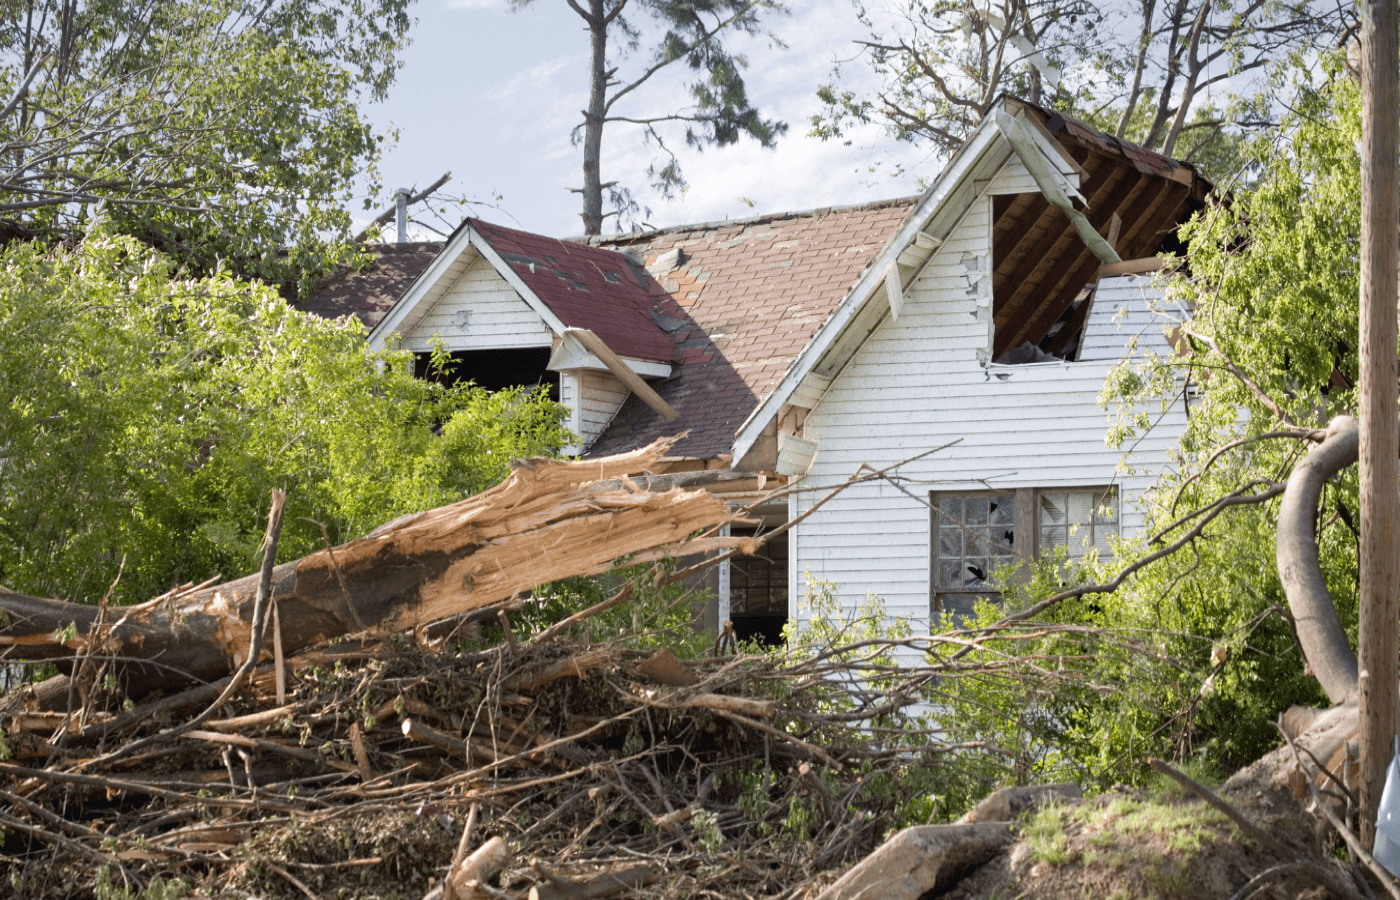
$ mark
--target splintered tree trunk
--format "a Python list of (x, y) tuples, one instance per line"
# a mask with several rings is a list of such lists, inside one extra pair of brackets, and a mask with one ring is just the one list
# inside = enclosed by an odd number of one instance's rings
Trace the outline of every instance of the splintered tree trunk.
[(1360, 406), (1362, 427), (1360, 439), (1361, 573), (1359, 642), (1360, 670), (1360, 807), (1361, 839), (1368, 848), (1373, 841), (1376, 817), (1396, 728), (1396, 702), (1400, 681), (1400, 482), (1397, 451), (1397, 217), (1400, 213), (1400, 191), (1397, 187), (1397, 150), (1400, 146), (1400, 117), (1398, 113), (1396, 0), (1363, 0), (1361, 38), (1363, 125), (1360, 289)]
[[(579, 463), (537, 459), (517, 462), (507, 480), (493, 489), (446, 507), (400, 518), (355, 541), (275, 567), (271, 597), (279, 613), (282, 644), (287, 654), (335, 636), (370, 630), (381, 633), (410, 630), (494, 603), (560, 578), (605, 572), (616, 558), (634, 553), (633, 562), (738, 545), (740, 539), (691, 537), (733, 519), (727, 505), (704, 491), (644, 489), (626, 477), (647, 470), (661, 459), (671, 442), (664, 440), (632, 453)], [(247, 656), (258, 575), (182, 595), (106, 612), (107, 626), (97, 630), (98, 610), (94, 607), (22, 595), (0, 588), (0, 610), (7, 616), (0, 638), (6, 660), (68, 660), (86, 652), (124, 660), (118, 673), (129, 696), (139, 696), (157, 687), (218, 679), (236, 669)]]

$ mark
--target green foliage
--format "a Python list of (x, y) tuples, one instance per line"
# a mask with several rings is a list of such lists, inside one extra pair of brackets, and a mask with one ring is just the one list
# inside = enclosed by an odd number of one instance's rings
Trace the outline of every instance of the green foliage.
[[(1160, 527), (1235, 490), (1253, 491), (1284, 478), (1304, 448), (1296, 439), (1263, 437), (1281, 426), (1280, 412), (1302, 427), (1322, 427), (1334, 416), (1356, 410), (1358, 282), (1360, 100), (1355, 83), (1332, 57), (1323, 66), (1328, 79), (1320, 88), (1302, 87), (1292, 115), (1274, 141), (1252, 145), (1260, 177), (1254, 185), (1211, 207), (1185, 230), (1193, 277), (1172, 283), (1176, 297), (1194, 309), (1190, 355), (1123, 364), (1110, 380), (1103, 397), (1119, 411), (1113, 437), (1128, 442), (1140, 436), (1155, 409), (1190, 385), (1189, 422), (1175, 469), (1151, 496), (1150, 520)], [(1277, 743), (1271, 722), (1289, 705), (1326, 703), (1299, 651), (1275, 565), (1276, 502), (1229, 510), (1186, 549), (1139, 572), (1116, 594), (1067, 605), (1059, 615), (1079, 623), (1152, 634), (1137, 658), (1107, 654), (1096, 661), (1096, 677), (1123, 688), (1064, 720), (1101, 769), (1133, 773), (1145, 755), (1198, 756), (1214, 769), (1232, 771)], [(1326, 487), (1320, 517), (1320, 560), (1335, 604), (1354, 641), (1357, 609), (1358, 478), (1352, 469)], [(1116, 567), (1154, 548), (1124, 547)]]
[(359, 103), (384, 99), (408, 39), (407, 0), (23, 0), (0, 5), (0, 95), (9, 100), (38, 59), (38, 73), (15, 112), (1, 120), (0, 229), (7, 236), (75, 239), (97, 216), (204, 275), (224, 268), (279, 284), (324, 273), (348, 251), (350, 182), (366, 172), (372, 183), (383, 137), (372, 132)]
[(240, 574), (255, 568), (270, 487), (286, 488), (289, 495), (279, 555), (288, 560), (359, 535), (400, 514), (445, 505), (500, 481), (513, 457), (555, 452), (569, 441), (559, 406), (539, 391), (491, 392), (467, 384), (449, 388), (414, 378), (407, 354), (371, 354), (356, 320), (332, 322), (295, 312), (273, 290), (220, 275), (191, 280), (174, 277), (170, 261), (129, 238), (94, 234), (74, 250), (13, 243), (0, 256), (0, 422), (0, 582), (27, 592), (94, 602), (106, 591), (126, 558), (116, 596), (121, 601), (145, 599), (180, 582)]
[[(567, 578), (536, 589), (532, 603), (516, 615), (526, 632), (537, 632), (613, 596), (629, 582), (632, 586), (631, 598), (613, 608), (580, 621), (566, 634), (575, 638), (585, 638), (591, 643), (620, 643), (635, 649), (669, 648), (681, 658), (708, 656), (714, 641), (713, 634), (697, 627), (696, 611), (705, 596), (687, 590), (681, 582), (662, 584), (675, 569), (674, 561), (667, 560), (657, 564), (627, 565), (625, 558), (613, 571), (601, 576)], [(481, 640), (487, 647), (505, 639), (496, 626), (489, 626), (482, 630)]]

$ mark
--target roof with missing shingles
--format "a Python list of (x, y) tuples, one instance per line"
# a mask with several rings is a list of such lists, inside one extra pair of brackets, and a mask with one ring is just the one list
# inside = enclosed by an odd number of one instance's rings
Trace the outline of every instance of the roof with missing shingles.
[(655, 304), (649, 278), (622, 253), (577, 242), (541, 236), (488, 223), (472, 218), (468, 221), (541, 301), (568, 327), (585, 328), (594, 331), (615, 353), (627, 357), (668, 362), (674, 361), (675, 347), (651, 317)]
[(369, 330), (375, 326), (430, 264), (444, 246), (444, 242), (409, 242), (411, 243), (366, 245), (360, 249), (373, 258), (364, 269), (356, 270), (346, 267), (323, 280), (307, 297), (296, 300), (293, 304), (295, 308), (327, 318), (356, 315)]
[(673, 456), (708, 459), (730, 453), (736, 431), (765, 395), (772, 391), (796, 356), (904, 221), (916, 198), (905, 198), (857, 206), (823, 209), (591, 239), (596, 245), (623, 250), (644, 262), (659, 283), (653, 289), (657, 322), (675, 344), (680, 364), (674, 376), (652, 386), (681, 416), (674, 420), (664, 420), (630, 396), (609, 427), (589, 449), (588, 455), (603, 455), (634, 449), (662, 436), (690, 432), (671, 450)]

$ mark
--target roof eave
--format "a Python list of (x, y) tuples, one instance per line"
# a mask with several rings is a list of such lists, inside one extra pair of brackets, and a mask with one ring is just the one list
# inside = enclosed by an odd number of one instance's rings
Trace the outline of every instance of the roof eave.
[[(990, 114), (979, 125), (976, 131), (954, 156), (871, 265), (867, 267), (846, 297), (797, 356), (778, 385), (748, 417), (737, 432), (732, 450), (732, 459), (741, 460), (748, 454), (770, 420), (774, 419), (808, 373), (814, 369), (883, 286), (886, 272), (968, 175), (1001, 138)], [(999, 100), (996, 108), (1000, 109), (1004, 103)]]

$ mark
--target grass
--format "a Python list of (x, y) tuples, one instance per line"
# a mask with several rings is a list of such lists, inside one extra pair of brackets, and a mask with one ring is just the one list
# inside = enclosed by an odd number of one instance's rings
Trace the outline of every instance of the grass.
[(1164, 853), (1191, 855), (1200, 850), (1203, 845), (1217, 838), (1219, 826), (1230, 824), (1225, 816), (1205, 804), (1178, 802), (1168, 799), (1139, 800), (1127, 797), (1118, 797), (1101, 806), (1088, 804), (1082, 806), (1050, 805), (1035, 811), (1023, 822), (1022, 831), (1033, 858), (1057, 866), (1072, 862), (1081, 857), (1081, 851), (1070, 845), (1070, 833), (1082, 835), (1093, 861), (1103, 861), (1115, 866), (1126, 864), (1129, 857), (1115, 847), (1124, 842), (1140, 843), (1144, 837), (1160, 837)]

